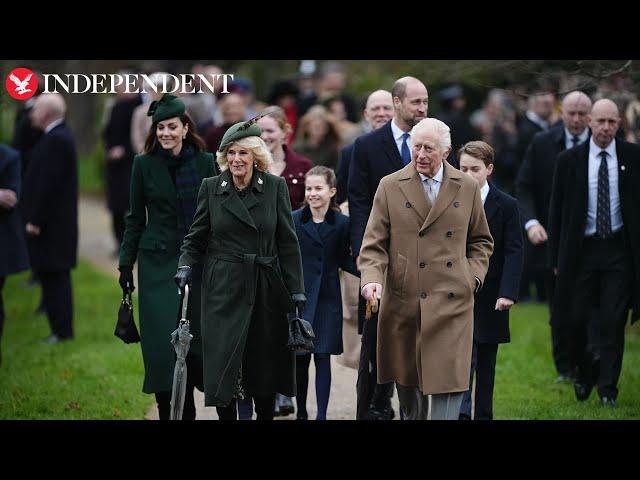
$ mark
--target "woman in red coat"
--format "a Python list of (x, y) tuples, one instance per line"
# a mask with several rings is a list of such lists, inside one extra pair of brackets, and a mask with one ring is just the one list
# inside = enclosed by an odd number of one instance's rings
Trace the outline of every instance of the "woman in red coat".
[(273, 108), (274, 112), (259, 119), (258, 123), (262, 130), (261, 137), (265, 142), (273, 157), (273, 162), (269, 167), (269, 173), (284, 177), (287, 183), (292, 209), (296, 210), (302, 206), (305, 197), (304, 178), (306, 173), (312, 166), (312, 162), (307, 158), (298, 154), (285, 144), (291, 130), (291, 126), (288, 122), (285, 112), (279, 107), (268, 107), (269, 111)]

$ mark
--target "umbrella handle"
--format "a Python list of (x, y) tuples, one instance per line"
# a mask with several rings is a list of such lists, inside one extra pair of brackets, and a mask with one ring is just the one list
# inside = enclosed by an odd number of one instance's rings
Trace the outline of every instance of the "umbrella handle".
[[(187, 283), (184, 288), (184, 297), (182, 307), (182, 315), (181, 322), (187, 322), (188, 324), (187, 315), (188, 304), (189, 290), (189, 286)], [(179, 293), (181, 293), (180, 290)]]

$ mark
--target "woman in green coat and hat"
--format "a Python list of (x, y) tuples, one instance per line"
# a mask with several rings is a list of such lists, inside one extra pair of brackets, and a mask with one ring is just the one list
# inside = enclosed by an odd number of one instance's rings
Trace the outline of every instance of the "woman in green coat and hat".
[[(123, 290), (133, 290), (133, 264), (138, 260), (140, 334), (145, 373), (143, 392), (155, 394), (160, 420), (169, 419), (175, 352), (170, 340), (170, 334), (176, 328), (181, 301), (173, 277), (178, 264), (179, 248), (192, 223), (197, 203), (197, 193), (203, 179), (218, 173), (212, 154), (204, 152), (205, 143), (195, 130), (195, 124), (186, 111), (184, 102), (173, 95), (167, 94), (149, 106), (148, 116), (152, 116), (152, 122), (143, 153), (135, 157), (132, 170), (130, 211), (126, 218), (126, 228), (120, 252), (120, 284)], [(202, 391), (202, 350), (200, 336), (200, 293), (197, 287), (189, 299), (188, 316), (191, 322), (193, 338), (187, 359), (188, 381), (183, 416), (184, 421), (195, 419), (194, 386)], [(194, 275), (194, 286), (199, 286), (202, 269), (200, 265)]]
[(221, 175), (203, 181), (198, 197), (198, 205), (193, 224), (182, 246), (176, 281), (181, 289), (191, 281), (193, 265), (204, 260), (202, 279), (202, 330), (204, 365), (205, 406), (216, 406), (220, 419), (236, 419), (237, 401), (246, 395), (253, 396), (258, 420), (273, 420), (275, 392), (291, 397), (296, 395), (294, 352), (287, 347), (288, 333), (287, 313), (304, 306), (305, 299), (301, 257), (293, 220), (287, 186), (283, 178), (267, 173), (271, 155), (263, 140), (256, 119), (238, 123), (227, 129), (217, 153), (217, 161), (223, 171)]

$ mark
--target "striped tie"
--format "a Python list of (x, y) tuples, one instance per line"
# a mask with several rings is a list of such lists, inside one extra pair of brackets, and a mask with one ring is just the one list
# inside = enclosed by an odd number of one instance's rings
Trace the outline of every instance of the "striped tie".
[(598, 173), (597, 205), (596, 222), (596, 235), (603, 239), (610, 237), (612, 233), (610, 208), (609, 183), (607, 157), (607, 151), (602, 151), (599, 155), (601, 158), (601, 162)]

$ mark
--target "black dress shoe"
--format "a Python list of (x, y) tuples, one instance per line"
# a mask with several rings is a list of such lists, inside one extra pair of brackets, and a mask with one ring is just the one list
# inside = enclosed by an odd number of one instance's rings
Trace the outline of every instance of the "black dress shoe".
[(588, 399), (593, 387), (592, 385), (583, 384), (576, 382), (574, 385), (574, 390), (576, 397), (578, 401), (584, 401)]
[(391, 420), (395, 417), (395, 413), (392, 407), (387, 407), (381, 407), (383, 408), (371, 406), (368, 413), (367, 418), (369, 420)]
[(601, 404), (606, 407), (612, 408), (616, 408), (617, 404), (615, 398), (605, 396), (601, 398)]

